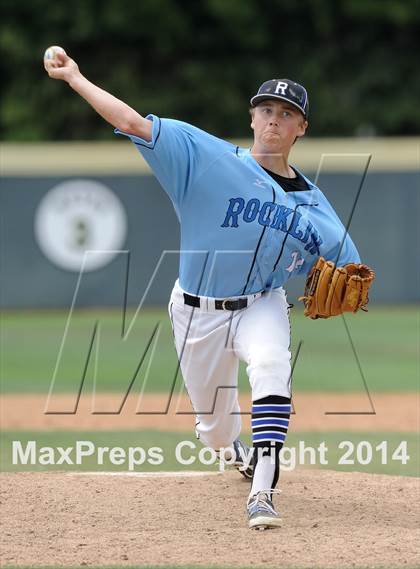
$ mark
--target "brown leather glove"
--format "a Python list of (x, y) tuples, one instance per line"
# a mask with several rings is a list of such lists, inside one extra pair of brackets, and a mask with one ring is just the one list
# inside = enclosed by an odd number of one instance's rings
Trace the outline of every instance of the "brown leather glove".
[(305, 306), (304, 315), (312, 319), (327, 318), (347, 312), (357, 312), (360, 308), (367, 312), (368, 291), (375, 277), (374, 271), (365, 264), (348, 264), (342, 267), (336, 267), (332, 261), (326, 261), (323, 257), (319, 257), (308, 274), (304, 296), (298, 298), (303, 301)]

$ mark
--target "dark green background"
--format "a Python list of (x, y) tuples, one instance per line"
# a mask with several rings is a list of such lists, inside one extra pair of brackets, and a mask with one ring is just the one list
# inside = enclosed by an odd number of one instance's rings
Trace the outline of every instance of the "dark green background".
[(366, 134), (389, 135), (412, 135), (420, 131), (418, 54), (420, 43), (420, 0), (286, 0), (74, 0), (70, 3), (47, 0), (2, 0), (0, 24), (0, 70), (3, 88), (0, 125), (4, 140), (55, 140), (112, 138), (112, 132), (79, 97), (75, 97), (64, 83), (48, 79), (42, 65), (43, 51), (51, 44), (61, 45), (79, 64), (84, 74), (140, 111), (186, 120), (220, 136), (249, 136), (247, 109), (249, 99), (264, 79), (288, 77), (305, 84), (310, 94), (310, 135), (320, 136)]

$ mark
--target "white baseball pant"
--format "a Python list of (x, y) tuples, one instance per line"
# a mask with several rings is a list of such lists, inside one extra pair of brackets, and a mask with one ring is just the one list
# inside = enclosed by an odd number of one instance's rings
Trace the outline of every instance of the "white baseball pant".
[(184, 292), (176, 281), (169, 304), (169, 312), (172, 324), (176, 348), (184, 381), (197, 419), (196, 429), (198, 437), (204, 445), (217, 449), (230, 446), (240, 433), (241, 419), (237, 388), (239, 361), (246, 361), (253, 401), (272, 395), (291, 397), (291, 366), (289, 308), (284, 289), (280, 287), (261, 294), (247, 296), (248, 307), (237, 311), (215, 310), (214, 298), (200, 297), (200, 308), (184, 304)]

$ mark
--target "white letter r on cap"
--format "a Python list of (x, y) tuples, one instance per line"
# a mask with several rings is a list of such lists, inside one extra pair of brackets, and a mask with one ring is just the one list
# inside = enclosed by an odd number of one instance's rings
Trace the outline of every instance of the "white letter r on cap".
[(286, 90), (288, 86), (288, 84), (284, 82), (278, 81), (274, 93), (278, 95), (280, 90), (282, 95), (284, 96), (286, 94)]

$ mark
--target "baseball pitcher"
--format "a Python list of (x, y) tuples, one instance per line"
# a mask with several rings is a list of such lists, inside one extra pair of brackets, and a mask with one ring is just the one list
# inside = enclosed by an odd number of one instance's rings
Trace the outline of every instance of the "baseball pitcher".
[[(369, 267), (362, 265), (356, 247), (330, 204), (321, 191), (294, 166), (289, 163), (289, 153), (296, 140), (304, 135), (308, 124), (308, 94), (303, 86), (288, 79), (274, 79), (264, 82), (250, 101), (250, 114), (253, 143), (251, 148), (241, 148), (184, 122), (151, 115), (144, 117), (126, 104), (93, 84), (81, 74), (75, 62), (63, 50), (44, 63), (49, 76), (65, 81), (114, 127), (117, 134), (129, 137), (149, 165), (172, 202), (181, 227), (181, 249), (179, 273), (169, 303), (169, 314), (184, 381), (197, 418), (196, 431), (201, 442), (215, 449), (230, 448), (232, 461), (251, 482), (247, 506), (249, 527), (262, 529), (281, 525), (281, 519), (272, 502), (279, 475), (279, 453), (287, 435), (291, 410), (291, 365), (289, 307), (284, 288), (288, 279), (298, 275), (308, 275), (304, 294), (305, 314), (312, 319), (323, 318), (366, 307), (369, 288), (374, 276)], [(252, 394), (252, 451), (240, 441), (241, 417), (237, 394), (238, 367), (240, 359), (246, 363)]]

